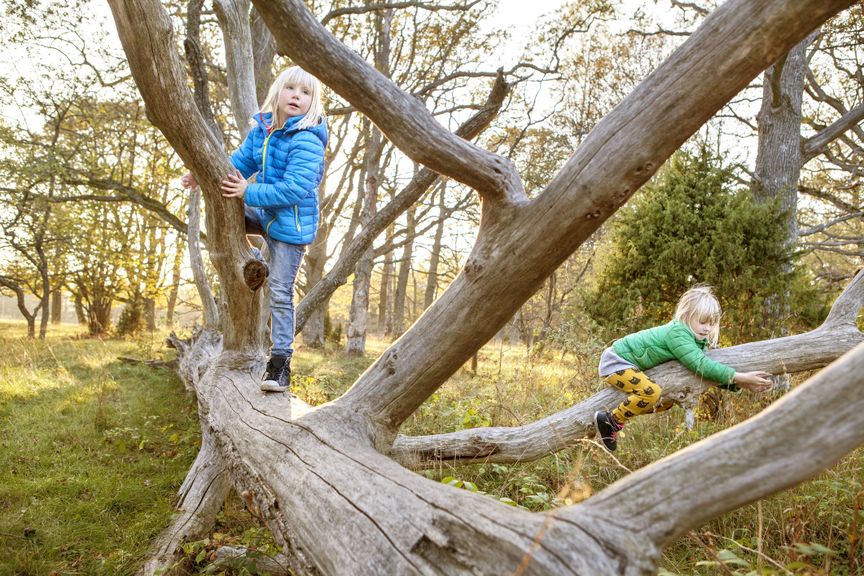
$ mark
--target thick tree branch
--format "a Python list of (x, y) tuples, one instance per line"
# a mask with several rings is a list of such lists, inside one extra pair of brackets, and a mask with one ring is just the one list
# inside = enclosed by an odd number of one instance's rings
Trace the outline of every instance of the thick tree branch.
[[(434, 466), (442, 461), (457, 463), (484, 462), (515, 462), (535, 460), (567, 448), (580, 439), (594, 436), (593, 415), (595, 411), (612, 407), (624, 399), (624, 394), (611, 388), (607, 388), (578, 404), (538, 421), (520, 427), (493, 427), (469, 429), (444, 434), (424, 436), (398, 436), (389, 454), (404, 465), (415, 469)], [(709, 356), (741, 371), (763, 370), (776, 374), (801, 372), (825, 366), (864, 341), (864, 335), (856, 327), (855, 320), (864, 303), (864, 271), (861, 271), (836, 301), (824, 324), (811, 332), (779, 339), (740, 345), (710, 352)], [(647, 370), (648, 375), (663, 387), (663, 400), (672, 400), (686, 407), (695, 407), (700, 395), (713, 384), (700, 380), (675, 361)]]
[(296, 62), (312, 72), (327, 85), (349, 101), (374, 122), (387, 138), (412, 159), (441, 174), (446, 175), (475, 189), (487, 200), (507, 204), (525, 202), (525, 196), (522, 184), (511, 163), (453, 134), (440, 125), (420, 101), (396, 87), (387, 77), (375, 70), (358, 55), (336, 40), (309, 12), (300, 0), (256, 1), (255, 6), (267, 22), (280, 48)]

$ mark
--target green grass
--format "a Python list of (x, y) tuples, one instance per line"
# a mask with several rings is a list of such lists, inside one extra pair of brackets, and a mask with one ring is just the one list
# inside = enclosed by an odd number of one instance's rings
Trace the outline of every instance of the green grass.
[[(171, 371), (121, 363), (117, 357), (159, 358), (164, 353), (161, 334), (132, 341), (80, 339), (72, 329), (50, 334), (46, 343), (22, 340), (23, 324), (0, 323), (0, 570), (0, 574), (129, 574), (135, 571), (151, 540), (168, 523), (176, 491), (198, 448), (198, 427), (194, 402)], [(864, 449), (859, 449), (810, 482), (719, 518), (683, 537), (665, 552), (660, 574), (702, 575), (787, 574), (864, 575), (864, 519)], [(769, 400), (725, 393), (717, 420), (699, 422), (693, 431), (684, 430), (682, 409), (634, 420), (628, 426), (614, 459), (588, 440), (536, 462), (512, 465), (486, 463), (455, 467), (446, 464), (423, 473), (426, 477), (460, 486), (535, 512), (583, 500), (626, 474), (745, 419), (765, 406)], [(593, 371), (598, 350), (562, 358), (558, 352), (530, 358), (523, 347), (491, 344), (480, 350), (476, 375), (465, 365), (404, 424), (403, 434), (429, 434), (490, 425), (512, 426), (527, 423), (585, 399), (602, 387)], [(370, 336), (367, 356), (349, 359), (339, 350), (299, 349), (293, 364), (295, 393), (314, 406), (339, 397), (387, 345), (383, 340)], [(208, 541), (190, 546), (190, 557), (221, 543), (256, 545), (259, 550), (272, 550), (272, 540), (233, 496), (217, 519), (216, 534)]]
[(153, 537), (167, 524), (176, 492), (196, 454), (199, 438), (195, 404), (174, 374), (167, 370), (123, 363), (118, 356), (137, 356), (151, 342), (83, 339), (70, 327), (42, 342), (20, 339), (22, 326), (5, 322), (0, 325), (0, 531), (0, 574), (32, 575), (61, 574), (134, 574)]

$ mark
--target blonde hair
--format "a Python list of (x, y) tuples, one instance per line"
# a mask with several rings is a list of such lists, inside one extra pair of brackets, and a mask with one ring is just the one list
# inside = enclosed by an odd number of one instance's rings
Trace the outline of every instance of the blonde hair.
[(710, 286), (704, 285), (695, 286), (684, 293), (679, 300), (673, 318), (689, 325), (692, 320), (708, 323), (712, 325), (708, 340), (711, 347), (717, 347), (719, 339), (719, 325), (722, 312), (721, 307)]
[(279, 73), (271, 85), (260, 109), (260, 113), (272, 113), (272, 119), (273, 129), (282, 129), (287, 119), (279, 110), (278, 105), (281, 90), (288, 84), (296, 84), (311, 91), (311, 101), (309, 109), (296, 126), (300, 129), (307, 128), (317, 125), (323, 115), (323, 105), (321, 101), (321, 85), (319, 80), (298, 66), (292, 66)]

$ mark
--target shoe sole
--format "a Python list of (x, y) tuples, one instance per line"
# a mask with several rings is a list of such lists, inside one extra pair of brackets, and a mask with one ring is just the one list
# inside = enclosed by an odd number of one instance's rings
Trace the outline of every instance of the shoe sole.
[(281, 386), (274, 381), (264, 381), (260, 386), (260, 390), (270, 392), (286, 392), (290, 390), (290, 386)]

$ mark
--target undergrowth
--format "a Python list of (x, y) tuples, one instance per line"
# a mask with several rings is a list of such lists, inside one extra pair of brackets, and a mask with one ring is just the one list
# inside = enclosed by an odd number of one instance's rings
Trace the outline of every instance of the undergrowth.
[[(0, 324), (0, 564), (0, 574), (131, 574), (137, 569), (151, 541), (168, 522), (178, 487), (195, 455), (199, 439), (195, 404), (171, 371), (118, 361), (122, 355), (150, 359), (165, 355), (159, 334), (128, 341), (86, 339), (69, 332), (50, 335), (46, 343), (22, 340), (23, 325)], [(802, 485), (728, 514), (688, 533), (665, 551), (660, 575), (818, 574), (848, 576), (864, 573), (864, 519), (864, 449), (859, 448), (831, 469)], [(775, 397), (723, 393), (715, 416), (686, 431), (682, 409), (637, 419), (628, 425), (613, 459), (591, 438), (539, 461), (521, 464), (484, 463), (455, 467), (446, 464), (421, 472), (426, 478), (540, 513), (584, 500), (621, 477), (745, 419), (767, 406)], [(489, 344), (479, 352), (476, 373), (467, 364), (421, 406), (402, 428), (404, 434), (429, 434), (482, 426), (517, 426), (580, 402), (600, 389), (592, 358), (599, 350), (587, 350), (581, 358), (565, 357), (551, 350), (532, 356), (523, 348)], [(278, 549), (268, 533), (233, 496), (219, 515), (214, 533), (208, 539), (184, 545), (186, 567), (194, 574), (255, 574), (255, 557), (274, 555)], [(315, 406), (339, 397), (385, 347), (387, 342), (371, 337), (365, 358), (347, 358), (340, 350), (300, 348), (293, 363), (293, 391)], [(249, 562), (213, 563), (218, 546), (247, 547)]]

